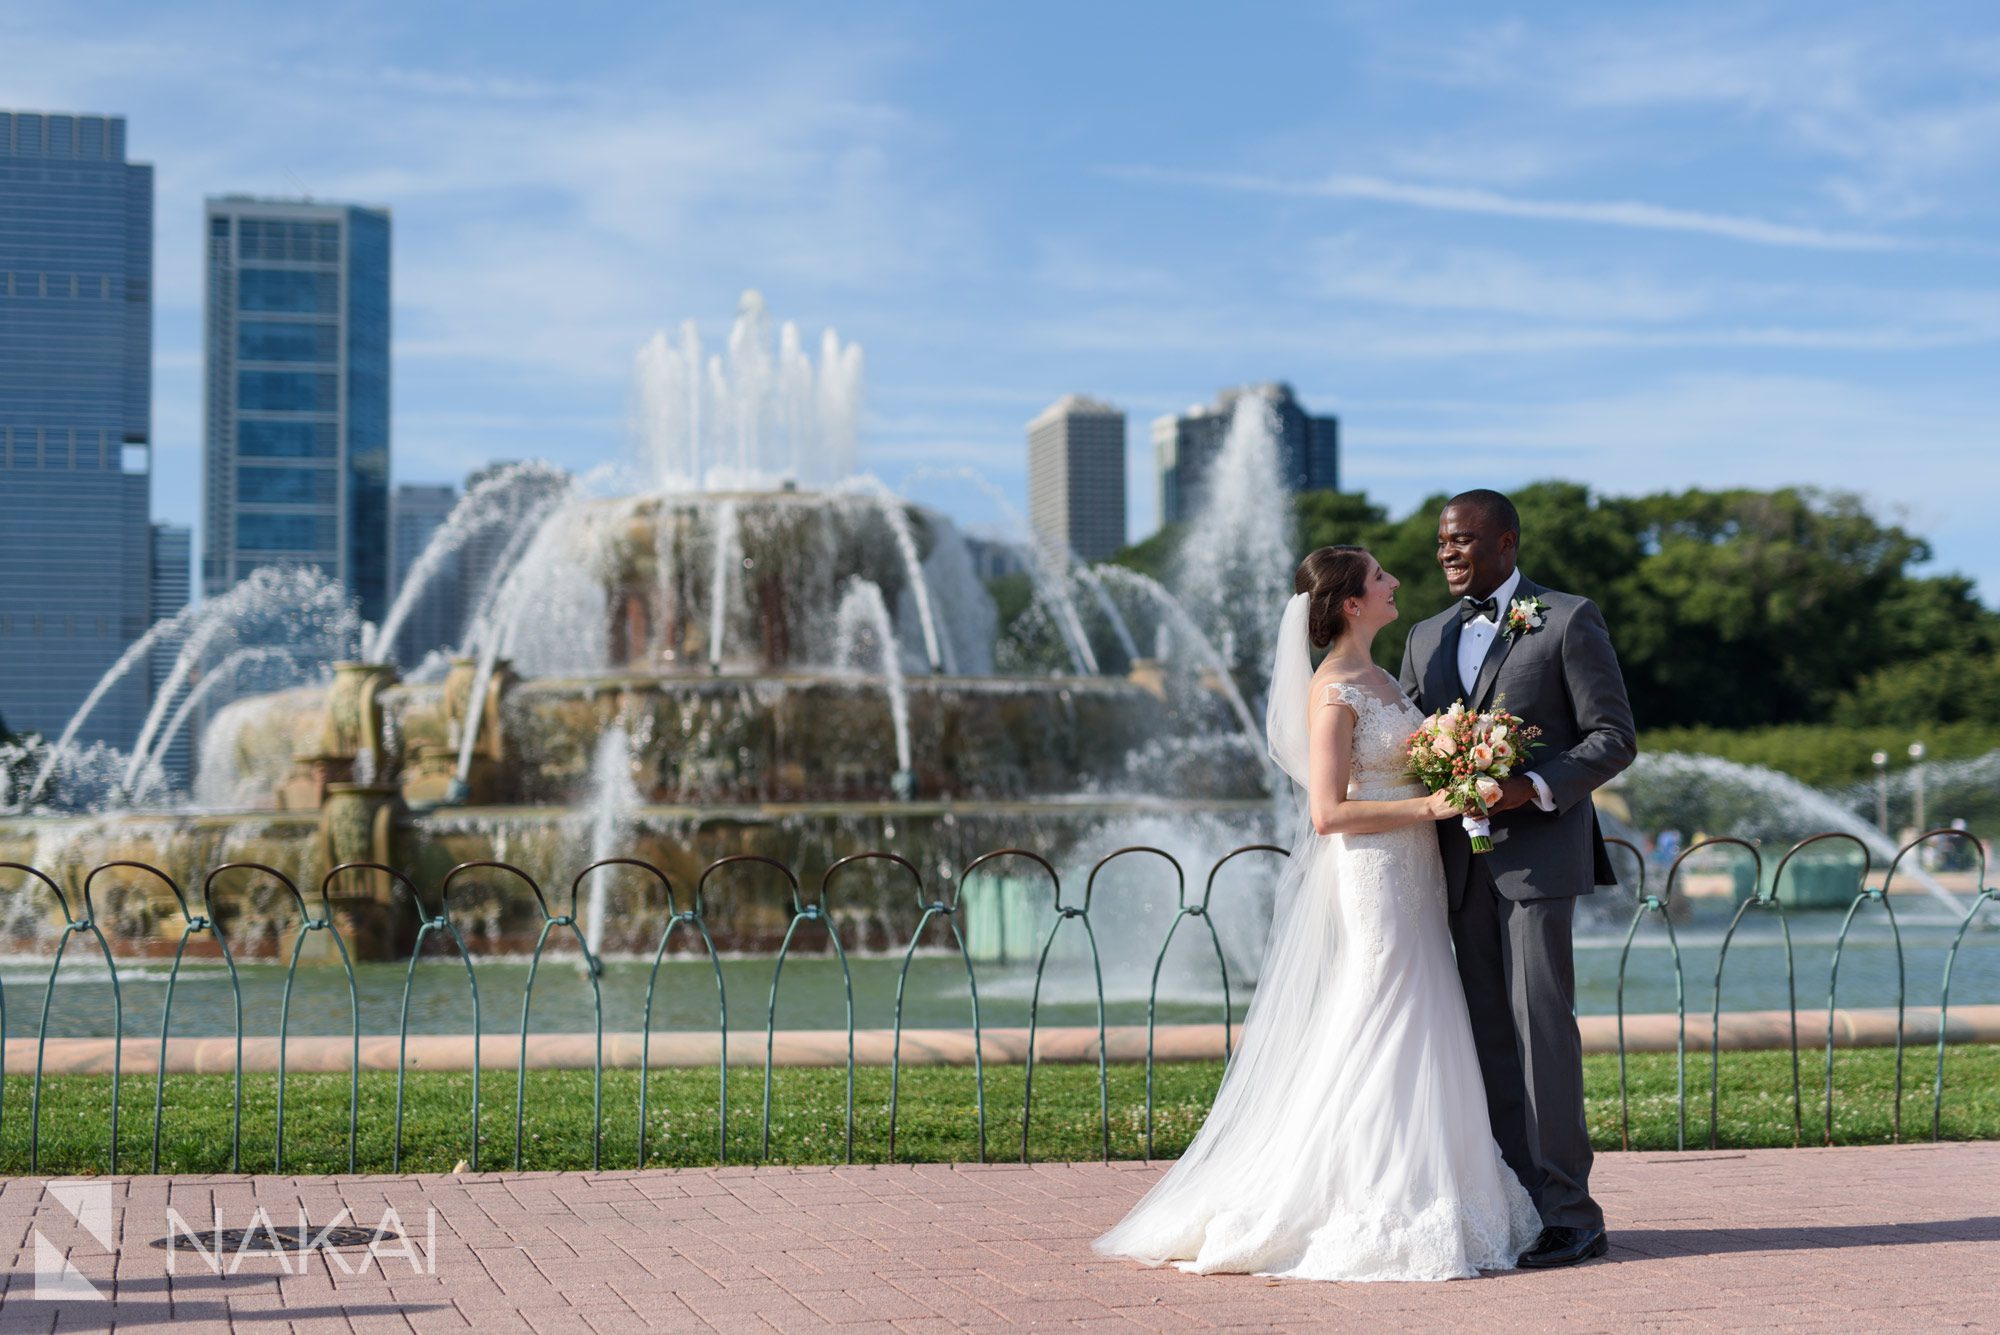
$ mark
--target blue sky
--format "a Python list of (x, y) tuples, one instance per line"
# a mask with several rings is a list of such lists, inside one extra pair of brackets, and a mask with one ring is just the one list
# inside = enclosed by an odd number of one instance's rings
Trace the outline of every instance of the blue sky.
[[(1984, 529), (2000, 485), (2000, 13), (1987, 4), (1449, 5), (319, 5), (9, 5), (0, 23), (8, 105), (126, 114), (133, 156), (157, 165), (156, 512), (193, 521), (199, 489), (200, 206), (211, 192), (297, 193), (391, 205), (396, 225), (395, 452), (399, 481), (455, 480), (489, 458), (538, 455), (584, 469), (627, 451), (631, 356), (651, 331), (692, 315), (715, 342), (747, 286), (814, 340), (827, 324), (866, 348), (869, 392), (860, 459), (891, 484), (922, 464), (970, 464), (1022, 498), (1025, 421), (1061, 392), (1092, 392), (1129, 413), (1132, 536), (1154, 526), (1147, 423), (1240, 380), (1288, 378), (1309, 406), (1344, 417), (1344, 480), (1400, 511), (1433, 491), (1565, 476), (1614, 494), (1691, 486), (1805, 484), (1858, 490), (1935, 541), (1939, 568), (1965, 570), (2000, 600), (2000, 551)], [(971, 520), (989, 517), (975, 492), (926, 483), (913, 490)]]

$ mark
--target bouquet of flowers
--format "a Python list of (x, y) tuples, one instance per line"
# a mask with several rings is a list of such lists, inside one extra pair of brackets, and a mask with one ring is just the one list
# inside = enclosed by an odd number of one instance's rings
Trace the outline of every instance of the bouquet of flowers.
[(1408, 743), (1409, 775), (1433, 792), (1446, 791), (1454, 797), (1475, 854), (1492, 850), (1489, 804), (1499, 796), (1500, 784), (1537, 744), (1541, 729), (1524, 724), (1518, 717), (1498, 706), (1486, 712), (1471, 711), (1462, 700), (1426, 720), (1411, 736)]

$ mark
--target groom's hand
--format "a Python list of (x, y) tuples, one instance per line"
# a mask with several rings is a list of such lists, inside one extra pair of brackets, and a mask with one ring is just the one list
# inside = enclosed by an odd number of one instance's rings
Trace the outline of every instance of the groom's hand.
[(1532, 781), (1524, 775), (1514, 775), (1500, 781), (1500, 796), (1488, 807), (1491, 813), (1498, 814), (1526, 805), (1532, 805), (1535, 799), (1535, 790)]

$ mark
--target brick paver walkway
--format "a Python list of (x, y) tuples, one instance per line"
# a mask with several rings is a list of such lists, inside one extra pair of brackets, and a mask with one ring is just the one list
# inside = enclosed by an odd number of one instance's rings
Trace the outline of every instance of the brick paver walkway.
[[(2000, 1326), (2000, 1143), (1891, 1148), (1601, 1156), (1595, 1184), (1615, 1223), (1611, 1258), (1573, 1271), (1424, 1285), (1333, 1285), (1152, 1271), (1096, 1258), (1086, 1245), (1154, 1180), (1159, 1169), (1138, 1164), (718, 1170), (368, 1178), (119, 1178), (63, 1190), (76, 1214), (38, 1179), (10, 1179), (0, 1186), (0, 1233), (12, 1250), (0, 1331), (158, 1327), (320, 1331), (786, 1331), (831, 1325), (910, 1332), (1069, 1326), (1118, 1330), (1383, 1328), (1628, 1329), (1657, 1326), (1894, 1329)], [(421, 1258), (392, 1252), (363, 1267), (356, 1252), (295, 1262), (253, 1257), (217, 1275), (201, 1256), (169, 1257), (150, 1243), (168, 1233), (168, 1207), (197, 1224), (247, 1225), (260, 1205), (280, 1224), (334, 1220), (341, 1207), (370, 1227), (392, 1206)], [(65, 1257), (105, 1302), (36, 1300), (37, 1273), (53, 1282)]]

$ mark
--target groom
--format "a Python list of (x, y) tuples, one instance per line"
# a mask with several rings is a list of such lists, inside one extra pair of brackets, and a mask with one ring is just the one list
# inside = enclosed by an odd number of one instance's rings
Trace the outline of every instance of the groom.
[(1587, 1190), (1592, 1157), (1585, 1118), (1580, 1039), (1575, 1019), (1571, 924), (1576, 898), (1614, 880), (1590, 800), (1592, 791), (1625, 769), (1637, 753), (1634, 724), (1620, 668), (1599, 609), (1587, 599), (1537, 586), (1515, 568), (1520, 526), (1514, 505), (1497, 491), (1473, 490), (1451, 498), (1440, 515), (1437, 556), (1457, 604), (1411, 628), (1400, 683), (1419, 708), (1432, 713), (1462, 699), (1475, 710), (1498, 702), (1543, 733), (1529, 771), (1506, 779), (1492, 808), (1492, 851), (1476, 856), (1459, 821), (1437, 823), (1448, 891), (1451, 931), (1483, 1076), (1492, 1127), (1505, 1159), (1535, 1198), (1545, 1229), (1518, 1262), (1523, 1268), (1555, 1268), (1603, 1255), (1608, 1247), (1602, 1211)]

